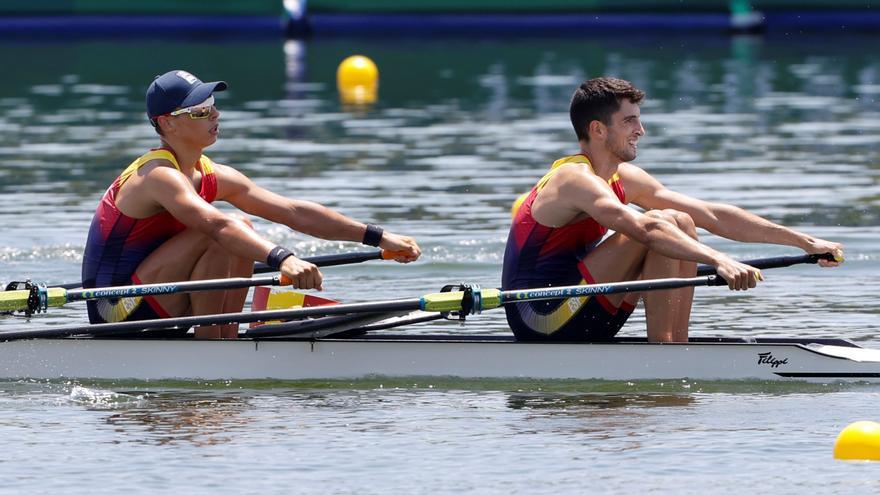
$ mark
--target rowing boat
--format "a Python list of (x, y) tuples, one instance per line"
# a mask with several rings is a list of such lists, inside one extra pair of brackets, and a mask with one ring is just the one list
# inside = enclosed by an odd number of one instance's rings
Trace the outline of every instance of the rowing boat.
[(442, 377), (446, 378), (652, 380), (677, 379), (708, 380), (800, 380), (818, 382), (853, 381), (880, 382), (880, 350), (864, 348), (844, 339), (732, 338), (692, 338), (689, 343), (655, 344), (636, 338), (623, 338), (601, 343), (525, 343), (503, 335), (387, 335), (373, 334), (352, 338), (288, 338), (227, 340), (98, 338), (60, 338), (11, 341), (0, 345), (0, 379), (252, 380), (355, 379), (375, 377)]
[[(675, 379), (740, 380), (880, 381), (880, 350), (863, 348), (844, 339), (770, 339), (712, 338), (692, 339), (685, 343), (649, 343), (644, 339), (620, 338), (600, 343), (520, 342), (507, 335), (386, 335), (372, 332), (451, 316), (459, 319), (507, 304), (553, 299), (568, 299), (570, 304), (582, 304), (587, 296), (725, 284), (710, 267), (698, 270), (698, 277), (633, 281), (519, 290), (480, 289), (476, 284), (462, 284), (417, 298), (344, 304), (311, 296), (313, 302), (280, 309), (259, 308), (255, 311), (126, 322), (13, 330), (0, 333), (0, 379), (272, 380), (351, 379), (374, 377), (414, 377), (639, 380)], [(74, 300), (248, 287), (266, 283), (284, 285), (283, 276), (266, 279), (228, 279), (69, 291), (63, 287), (49, 289), (26, 282), (26, 289), (0, 293), (0, 309), (23, 310), (29, 315)], [(254, 323), (233, 340), (197, 340), (189, 337), (155, 338), (162, 329), (234, 323)], [(751, 260), (746, 263), (765, 268), (817, 262), (826, 254)], [(348, 263), (379, 258), (377, 254), (350, 257)]]

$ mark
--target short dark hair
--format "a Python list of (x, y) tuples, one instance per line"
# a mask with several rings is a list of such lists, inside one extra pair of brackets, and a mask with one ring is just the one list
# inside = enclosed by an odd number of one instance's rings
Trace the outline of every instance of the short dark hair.
[(573, 127), (579, 140), (588, 141), (589, 137), (587, 129), (590, 122), (597, 120), (610, 126), (611, 115), (619, 110), (621, 101), (625, 98), (634, 104), (640, 104), (645, 97), (645, 93), (634, 86), (629, 81), (610, 77), (600, 77), (584, 81), (575, 91), (570, 104), (570, 116)]

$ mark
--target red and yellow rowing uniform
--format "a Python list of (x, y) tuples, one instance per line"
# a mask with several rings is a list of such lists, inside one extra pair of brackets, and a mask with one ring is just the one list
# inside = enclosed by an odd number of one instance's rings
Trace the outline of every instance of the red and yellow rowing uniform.
[[(122, 213), (116, 206), (116, 195), (125, 182), (145, 164), (152, 160), (164, 160), (180, 170), (177, 160), (171, 151), (164, 149), (154, 149), (135, 160), (118, 177), (105, 192), (97, 208), (90, 227), (84, 254), (82, 273), (83, 287), (88, 288), (140, 284), (135, 272), (141, 262), (163, 243), (186, 228), (167, 211), (144, 218), (132, 218)], [(87, 304), (90, 322), (97, 323), (149, 319), (169, 316), (151, 296), (104, 300), (89, 300)], [(217, 193), (217, 182), (212, 160), (202, 155), (197, 166), (202, 175), (199, 194), (205, 201), (213, 202)]]
[[(563, 165), (578, 164), (594, 174), (587, 156), (575, 155), (556, 160), (549, 171), (532, 190), (514, 204), (514, 215), (503, 262), (502, 289), (507, 290), (596, 283), (582, 260), (602, 239), (608, 229), (591, 218), (578, 220), (561, 227), (551, 227), (540, 224), (532, 215), (532, 205), (538, 193)], [(610, 338), (616, 334), (634, 309), (631, 305), (616, 307), (603, 295), (551, 301), (533, 301), (505, 305), (508, 323), (519, 340), (600, 340)], [(625, 191), (619, 177), (616, 173), (608, 182), (620, 201), (626, 205)]]

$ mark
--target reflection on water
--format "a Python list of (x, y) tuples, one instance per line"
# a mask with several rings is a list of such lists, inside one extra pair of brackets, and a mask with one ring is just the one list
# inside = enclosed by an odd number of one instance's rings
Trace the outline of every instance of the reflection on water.
[(695, 401), (693, 397), (686, 395), (625, 395), (603, 394), (575, 395), (549, 395), (545, 393), (535, 393), (531, 394), (511, 394), (508, 399), (508, 404), (511, 409), (548, 410), (566, 414), (571, 413), (576, 416), (580, 413), (591, 414), (606, 409), (616, 409), (623, 408), (628, 409), (662, 407), (679, 407), (691, 405)]
[(247, 397), (214, 393), (204, 394), (190, 392), (164, 393), (147, 394), (144, 404), (137, 408), (118, 411), (106, 417), (104, 421), (118, 433), (133, 442), (160, 445), (172, 444), (184, 442), (200, 447), (212, 446), (232, 442), (235, 434), (248, 424), (247, 412), (252, 409)]

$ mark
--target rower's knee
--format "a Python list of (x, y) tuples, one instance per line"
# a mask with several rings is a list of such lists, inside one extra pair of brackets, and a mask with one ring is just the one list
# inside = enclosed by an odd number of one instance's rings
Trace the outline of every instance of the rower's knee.
[(672, 220), (678, 227), (681, 230), (691, 237), (695, 239), (697, 238), (696, 225), (691, 216), (687, 213), (672, 209), (663, 210)]
[[(253, 271), (253, 261), (247, 258), (241, 257), (232, 253), (224, 246), (220, 243), (212, 239), (209, 239), (210, 243), (206, 246), (205, 255), (212, 259), (215, 263), (222, 264), (225, 262), (231, 269), (239, 275), (247, 275)], [(253, 230), (253, 224), (250, 219), (243, 215), (233, 213), (228, 215), (236, 222), (239, 222)]]
[(695, 239), (697, 238), (696, 226), (691, 216), (687, 213), (672, 209), (665, 209), (663, 210), (650, 210), (644, 213), (653, 218), (659, 219), (674, 225), (689, 236)]
[[(208, 236), (205, 236), (205, 250), (210, 252), (215, 255), (225, 255), (232, 256), (221, 243), (220, 243)], [(235, 222), (240, 223), (253, 230), (253, 224), (249, 218), (240, 214), (233, 213), (227, 215)]]
[(229, 214), (229, 216), (237, 221), (239, 221), (243, 223), (247, 226), (252, 229), (254, 228), (252, 222), (247, 216), (235, 213)]

